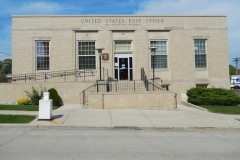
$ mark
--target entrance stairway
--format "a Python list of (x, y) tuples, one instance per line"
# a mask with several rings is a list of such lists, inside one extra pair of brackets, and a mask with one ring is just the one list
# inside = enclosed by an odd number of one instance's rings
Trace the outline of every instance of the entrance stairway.
[(104, 93), (108, 92), (117, 93), (132, 93), (136, 92), (141, 93), (146, 93), (150, 91), (155, 92), (166, 91), (165, 89), (161, 87), (161, 85), (154, 81), (150, 80), (148, 80), (144, 70), (142, 67), (141, 72), (141, 80), (125, 81), (115, 81), (111, 80), (105, 81), (96, 81), (96, 83), (84, 90), (80, 93), (81, 104), (83, 105), (87, 105), (89, 100), (88, 98), (89, 94), (98, 93)]

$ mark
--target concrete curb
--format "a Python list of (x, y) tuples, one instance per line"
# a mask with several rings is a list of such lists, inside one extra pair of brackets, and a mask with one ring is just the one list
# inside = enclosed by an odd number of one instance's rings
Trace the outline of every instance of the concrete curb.
[(21, 128), (40, 129), (55, 129), (59, 128), (72, 129), (94, 130), (137, 130), (147, 130), (166, 131), (240, 131), (240, 128), (235, 128), (229, 127), (231, 128), (213, 127), (146, 127), (128, 126), (121, 126), (103, 127), (96, 127), (88, 126), (90, 127), (84, 126), (73, 126), (55, 125), (50, 126), (48, 125), (38, 125), (20, 124), (0, 124), (0, 128)]
[(208, 112), (208, 110), (206, 109), (195, 105), (187, 102), (186, 101), (182, 101), (182, 104), (186, 106), (194, 108), (199, 110)]

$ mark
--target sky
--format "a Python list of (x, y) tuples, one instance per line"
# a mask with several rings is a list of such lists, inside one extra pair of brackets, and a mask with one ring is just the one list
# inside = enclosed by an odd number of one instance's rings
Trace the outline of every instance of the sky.
[(214, 14), (227, 15), (228, 35), (229, 63), (234, 64), (231, 58), (240, 57), (240, 0), (0, 0), (0, 60), (11, 58), (12, 51), (11, 42), (11, 15), (52, 15), (50, 14), (58, 15), (75, 15), (79, 14), (84, 15), (92, 14), (90, 15), (99, 14), (105, 15), (112, 14), (126, 14), (133, 15), (137, 14), (154, 15), (154, 14), (161, 15), (205, 15)]

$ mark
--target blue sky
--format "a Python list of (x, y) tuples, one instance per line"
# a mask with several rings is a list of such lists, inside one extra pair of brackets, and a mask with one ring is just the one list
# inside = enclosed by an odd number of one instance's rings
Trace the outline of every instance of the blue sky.
[[(28, 15), (55, 14), (59, 15), (64, 14), (107, 14), (147, 14), (170, 15), (194, 15), (219, 14), (228, 16), (229, 50), (229, 62), (232, 63), (232, 58), (236, 57), (240, 57), (240, 0), (0, 0), (0, 51), (11, 55), (11, 15)], [(6, 59), (12, 57), (5, 54), (0, 53), (0, 60)]]

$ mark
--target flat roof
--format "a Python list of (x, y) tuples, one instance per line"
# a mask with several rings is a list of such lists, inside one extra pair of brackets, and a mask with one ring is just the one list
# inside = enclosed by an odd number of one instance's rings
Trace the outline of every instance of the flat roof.
[(12, 17), (228, 17), (225, 15), (144, 15), (138, 14), (140, 15), (134, 14), (136, 15), (12, 15)]

